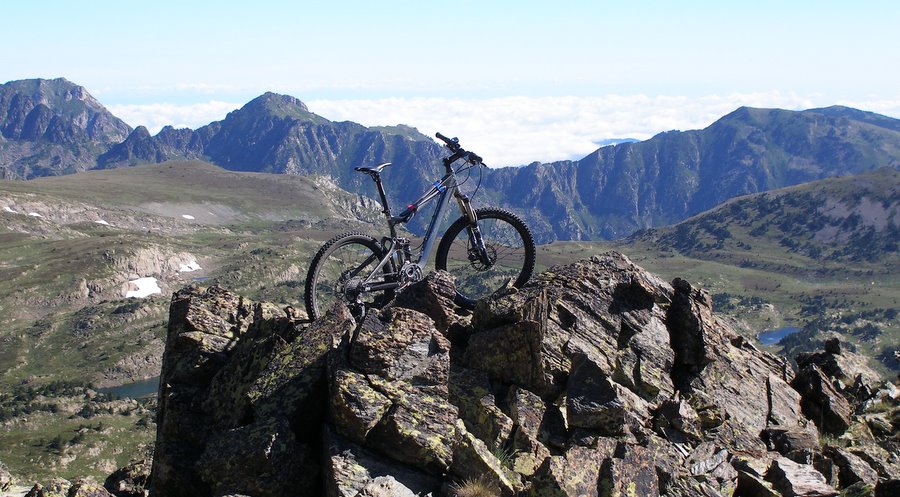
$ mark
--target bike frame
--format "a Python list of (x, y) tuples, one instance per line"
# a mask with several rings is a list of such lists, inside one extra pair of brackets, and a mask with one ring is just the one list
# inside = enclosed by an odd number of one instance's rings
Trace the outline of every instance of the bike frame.
[[(389, 246), (385, 247), (385, 255), (376, 267), (366, 276), (365, 281), (371, 281), (376, 275), (381, 273), (385, 265), (393, 258), (398, 274), (398, 281), (378, 284), (363, 283), (361, 292), (371, 292), (395, 289), (405, 284), (399, 277), (406, 262), (414, 262), (423, 272), (433, 249), (439, 225), (445, 214), (451, 194), (456, 198), (461, 214), (469, 218), (470, 226), (467, 230), (471, 242), (476, 249), (479, 258), (487, 264), (491, 263), (485, 249), (484, 243), (477, 225), (477, 218), (468, 197), (460, 193), (455, 171), (451, 168), (453, 163), (465, 155), (458, 152), (443, 159), (446, 172), (444, 176), (433, 184), (431, 189), (423, 194), (417, 201), (410, 205), (398, 216), (392, 216), (386, 193), (377, 168), (363, 171), (372, 177), (375, 183), (391, 237), (382, 240), (382, 245), (388, 242)], [(423, 238), (422, 246), (416, 258), (412, 258), (401, 249), (400, 239), (397, 235), (397, 225), (408, 222), (421, 207), (431, 202), (438, 197), (438, 202)], [(370, 260), (363, 263), (361, 267), (368, 264)]]

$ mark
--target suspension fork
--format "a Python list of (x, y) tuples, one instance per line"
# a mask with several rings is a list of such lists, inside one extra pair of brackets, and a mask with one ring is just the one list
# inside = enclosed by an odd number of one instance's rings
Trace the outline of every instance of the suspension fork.
[(468, 197), (457, 190), (455, 196), (462, 214), (467, 217), (469, 222), (466, 228), (470, 243), (471, 250), (469, 256), (472, 256), (471, 252), (473, 249), (479, 261), (487, 267), (489, 267), (494, 263), (490, 259), (483, 237), (477, 223), (478, 219), (474, 209), (472, 207)]

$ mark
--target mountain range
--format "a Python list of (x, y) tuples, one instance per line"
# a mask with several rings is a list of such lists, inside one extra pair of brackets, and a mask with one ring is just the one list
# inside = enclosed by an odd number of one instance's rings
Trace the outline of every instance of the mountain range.
[[(672, 224), (709, 209), (735, 196), (760, 192), (834, 176), (851, 175), (900, 164), (900, 120), (843, 106), (801, 111), (741, 107), (702, 130), (664, 132), (646, 141), (603, 146), (580, 160), (491, 169), (477, 179), (482, 202), (504, 205), (525, 217), (539, 242), (622, 238), (638, 230)], [(302, 101), (290, 96), (266, 93), (220, 120), (194, 130), (166, 127), (154, 136), (143, 126), (133, 129), (111, 114), (82, 88), (64, 79), (12, 81), (0, 87), (0, 174), (6, 178), (27, 179), (88, 169), (123, 167), (176, 159), (202, 159), (230, 170), (329, 176), (343, 189), (374, 197), (375, 192), (368, 179), (352, 171), (353, 166), (391, 161), (395, 166), (385, 175), (391, 205), (403, 205), (440, 175), (441, 147), (428, 137), (407, 126), (367, 127), (351, 122), (334, 122), (312, 113)], [(425, 215), (411, 224), (413, 231), (423, 228)]]

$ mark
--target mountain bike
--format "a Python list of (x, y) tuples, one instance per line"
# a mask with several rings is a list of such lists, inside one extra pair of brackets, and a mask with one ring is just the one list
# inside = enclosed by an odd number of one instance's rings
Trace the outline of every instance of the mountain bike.
[[(451, 197), (455, 199), (461, 214), (446, 230), (437, 247), (434, 264), (436, 269), (448, 271), (455, 279), (457, 292), (454, 300), (457, 306), (472, 309), (478, 300), (508, 286), (520, 287), (526, 283), (533, 272), (535, 261), (535, 247), (531, 231), (517, 215), (500, 208), (473, 208), (470, 197), (460, 192), (462, 174), (467, 173), (462, 183), (471, 178), (473, 168), (482, 171), (485, 165), (481, 157), (462, 148), (457, 138), (450, 138), (437, 133), (451, 153), (443, 159), (445, 174), (414, 202), (410, 204), (397, 216), (392, 215), (381, 176), (388, 163), (370, 167), (354, 167), (355, 171), (368, 175), (374, 181), (387, 223), (388, 235), (379, 239), (360, 232), (343, 233), (326, 242), (314, 256), (308, 271), (305, 287), (305, 302), (309, 318), (318, 319), (340, 299), (355, 313), (362, 314), (367, 308), (381, 306), (391, 300), (397, 290), (422, 279), (433, 248), (437, 233)], [(410, 238), (398, 235), (398, 226), (409, 222), (424, 205), (435, 199), (437, 203), (433, 215), (418, 247), (414, 249)]]

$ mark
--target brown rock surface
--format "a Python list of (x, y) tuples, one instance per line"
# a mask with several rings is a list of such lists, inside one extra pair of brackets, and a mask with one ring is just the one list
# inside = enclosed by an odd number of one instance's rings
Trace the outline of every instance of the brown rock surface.
[[(484, 299), (471, 315), (453, 306), (453, 280), (440, 271), (403, 290), (383, 309), (371, 309), (358, 323), (340, 305), (315, 323), (302, 322), (270, 304), (254, 304), (219, 288), (183, 290), (174, 294), (161, 382), (158, 436), (150, 484), (153, 495), (202, 497), (231, 493), (257, 496), (320, 495), (335, 496), (418, 495), (446, 496), (465, 481), (483, 481), (507, 496), (702, 495), (835, 495), (836, 491), (811, 464), (828, 469), (836, 484), (896, 478), (891, 446), (895, 416), (882, 413), (883, 430), (868, 430), (874, 419), (858, 417), (850, 407), (858, 394), (834, 388), (834, 379), (810, 362), (796, 378), (787, 362), (757, 348), (713, 313), (709, 294), (679, 278), (670, 285), (638, 267), (621, 254), (612, 252), (546, 271), (523, 288)], [(844, 435), (852, 446), (823, 454), (816, 423), (828, 433)]]

